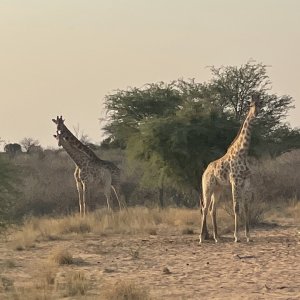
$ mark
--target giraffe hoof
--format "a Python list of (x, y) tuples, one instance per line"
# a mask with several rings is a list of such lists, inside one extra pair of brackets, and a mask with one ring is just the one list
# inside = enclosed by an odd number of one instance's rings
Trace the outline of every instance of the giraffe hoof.
[(204, 238), (200, 235), (199, 238), (199, 245), (203, 243)]
[(236, 243), (240, 243), (240, 240), (236, 238), (235, 238), (234, 242)]
[(246, 239), (247, 243), (249, 243), (253, 242), (253, 239), (248, 238)]

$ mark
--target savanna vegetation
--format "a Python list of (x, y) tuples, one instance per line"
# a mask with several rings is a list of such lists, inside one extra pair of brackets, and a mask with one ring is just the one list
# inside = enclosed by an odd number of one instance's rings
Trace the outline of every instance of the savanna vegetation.
[[(108, 236), (143, 236), (147, 236), (168, 235), (171, 231), (183, 236), (194, 235), (200, 227), (199, 193), (201, 194), (200, 178), (208, 163), (224, 154), (227, 148), (235, 137), (247, 111), (249, 98), (255, 91), (260, 93), (263, 104), (253, 132), (250, 153), (250, 162), (254, 174), (255, 196), (250, 206), (252, 226), (266, 219), (273, 221), (283, 216), (293, 222), (300, 220), (300, 130), (289, 125), (285, 118), (293, 107), (293, 98), (288, 95), (280, 96), (272, 93), (266, 65), (250, 61), (241, 66), (211, 67), (211, 80), (200, 84), (194, 80), (175, 80), (169, 83), (162, 82), (147, 84), (140, 88), (133, 87), (125, 90), (117, 90), (104, 98), (107, 116), (104, 122), (105, 139), (98, 145), (88, 144), (100, 158), (115, 162), (122, 170), (122, 192), (129, 208), (120, 212), (107, 212), (105, 195), (94, 195), (88, 204), (90, 213), (85, 219), (78, 217), (78, 196), (73, 176), (74, 164), (63, 149), (55, 150), (43, 149), (35, 138), (25, 138), (19, 143), (6, 144), (0, 156), (0, 223), (5, 230), (4, 238), (12, 251), (22, 253), (38, 248), (43, 248), (44, 253), (33, 284), (27, 287), (14, 285), (6, 274), (18, 267), (18, 262), (11, 258), (0, 260), (1, 293), (11, 299), (56, 299), (60, 297), (88, 297), (93, 300), (94, 280), (103, 288), (100, 293), (103, 299), (151, 299), (149, 289), (130, 280), (117, 280), (112, 283), (86, 274), (79, 269), (87, 262), (73, 254), (69, 241), (77, 239), (84, 242), (87, 235), (104, 238)], [(218, 219), (222, 235), (232, 230), (232, 207), (230, 192), (225, 190)], [(95, 248), (96, 254), (106, 255), (107, 249), (122, 247), (127, 250), (125, 260), (138, 260), (141, 256), (141, 244), (134, 247), (122, 244), (115, 238), (112, 245), (102, 244), (103, 248)], [(49, 251), (50, 247), (47, 243), (59, 243), (63, 245)], [(104, 273), (114, 273), (116, 267), (104, 267)], [(168, 268), (163, 268), (162, 274), (171, 274)], [(84, 140), (89, 141), (85, 134)]]
[[(257, 122), (253, 132), (250, 153), (253, 169), (258, 174), (257, 197), (259, 202), (299, 198), (299, 158), (297, 150), (300, 146), (300, 130), (289, 126), (286, 120), (289, 110), (293, 108), (293, 97), (286, 95), (280, 96), (272, 93), (266, 65), (250, 61), (241, 66), (211, 67), (211, 80), (200, 84), (194, 80), (178, 80), (168, 83), (163, 82), (147, 84), (140, 88), (129, 88), (125, 90), (117, 90), (104, 98), (107, 115), (104, 126), (106, 137), (99, 145), (90, 145), (100, 157), (114, 162), (123, 170), (122, 189), (129, 206), (142, 205), (149, 207), (160, 206), (197, 207), (199, 195), (201, 191), (200, 179), (202, 173), (209, 162), (223, 155), (235, 136), (248, 108), (249, 97), (255, 92), (259, 92), (263, 102)], [(29, 216), (60, 215), (77, 211), (77, 194), (72, 173), (74, 168), (73, 163), (63, 150), (43, 150), (35, 138), (24, 138), (19, 144), (15, 143), (6, 145), (1, 157), (0, 187), (2, 192), (0, 213), (3, 220), (21, 220)], [(100, 194), (90, 204), (91, 209), (106, 205)]]

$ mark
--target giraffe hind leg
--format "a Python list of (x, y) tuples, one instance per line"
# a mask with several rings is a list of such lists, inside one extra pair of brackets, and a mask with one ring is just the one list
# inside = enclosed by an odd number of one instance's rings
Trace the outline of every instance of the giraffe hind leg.
[(119, 189), (115, 188), (112, 184), (111, 186), (112, 191), (113, 190), (115, 195), (118, 202), (119, 208), (121, 210), (123, 208), (127, 209), (127, 206), (124, 200), (125, 199), (122, 199), (120, 192), (117, 192), (121, 189), (117, 188)]
[(203, 243), (202, 242), (207, 236), (208, 235), (207, 230), (207, 226), (206, 221), (207, 213), (211, 203), (211, 195), (212, 195), (210, 191), (204, 191), (203, 196), (203, 200), (202, 216), (201, 229), (199, 237), (199, 243)]

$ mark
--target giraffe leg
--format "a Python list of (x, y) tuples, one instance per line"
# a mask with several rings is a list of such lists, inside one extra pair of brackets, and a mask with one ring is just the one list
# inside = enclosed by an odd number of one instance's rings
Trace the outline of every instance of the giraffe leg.
[(250, 186), (249, 182), (246, 182), (245, 184), (246, 186), (244, 194), (245, 195), (243, 200), (245, 225), (245, 233), (246, 241), (249, 242), (251, 241), (250, 237), (249, 228), (249, 207), (250, 201), (253, 201), (254, 199), (254, 194), (252, 190), (250, 189), (249, 184)]
[(244, 203), (244, 210), (245, 226), (245, 233), (246, 241), (248, 242), (250, 241), (249, 224), (249, 213), (248, 204), (246, 200)]
[(206, 190), (203, 194), (203, 200), (202, 217), (201, 229), (199, 237), (199, 243), (203, 243), (201, 242), (206, 238), (207, 234), (207, 230), (206, 219), (207, 213), (210, 205), (211, 199), (211, 193), (207, 191)]
[(239, 219), (238, 221), (239, 209), (239, 205), (241, 201), (241, 189), (237, 182), (232, 182), (232, 188), (233, 206), (235, 223), (234, 234), (234, 240), (235, 242), (239, 242), (238, 231), (238, 225)]
[(107, 202), (107, 207), (110, 212), (112, 209), (110, 204), (111, 196), (111, 185), (109, 182), (104, 188), (104, 192)]
[(83, 182), (83, 198), (82, 196), (83, 202), (82, 200), (83, 204), (82, 203), (83, 207), (83, 216), (87, 215), (86, 214), (86, 206), (89, 201), (89, 187), (88, 187), (86, 182)]
[(80, 216), (83, 216), (83, 186), (82, 182), (80, 178), (80, 171), (78, 167), (76, 167), (74, 174), (74, 176), (76, 183), (78, 193), (79, 201), (79, 210)]
[[(208, 240), (209, 238), (209, 236), (207, 226), (205, 222), (204, 229), (203, 228), (204, 232), (204, 240)], [(204, 206), (201, 196), (200, 197), (200, 205), (201, 215), (203, 215)]]
[(213, 229), (213, 236), (216, 243), (218, 242), (217, 228), (216, 215), (216, 203), (218, 200), (218, 193), (216, 192), (214, 192), (212, 196), (212, 199), (210, 207), (210, 212), (212, 221)]
[(118, 201), (119, 209), (120, 211), (122, 208), (121, 203), (117, 192), (117, 188), (116, 188), (112, 185), (111, 184), (111, 189), (112, 189), (117, 200)]

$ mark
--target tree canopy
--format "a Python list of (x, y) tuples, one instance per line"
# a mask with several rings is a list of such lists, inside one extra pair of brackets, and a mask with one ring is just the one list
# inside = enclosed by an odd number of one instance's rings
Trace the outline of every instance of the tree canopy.
[(128, 157), (146, 162), (145, 173), (152, 172), (160, 174), (154, 178), (159, 183), (162, 177), (171, 184), (181, 184), (187, 187), (199, 188), (199, 182), (200, 176), (208, 163), (224, 154), (227, 148), (236, 135), (248, 109), (248, 105), (251, 95), (255, 92), (259, 92), (262, 100), (262, 107), (253, 132), (250, 153), (256, 155), (266, 153), (275, 156), (289, 150), (300, 146), (300, 133), (298, 129), (292, 129), (286, 122), (287, 113), (293, 106), (293, 98), (287, 95), (280, 96), (271, 93), (271, 87), (266, 65), (250, 61), (240, 67), (230, 66), (218, 68), (211, 67), (212, 77), (210, 81), (202, 83), (198, 83), (193, 80), (177, 80), (167, 84), (163, 82), (148, 84), (140, 88), (130, 88), (124, 91), (118, 90), (105, 98), (105, 105), (108, 112), (108, 120), (105, 130), (108, 137), (104, 144), (126, 148)]

